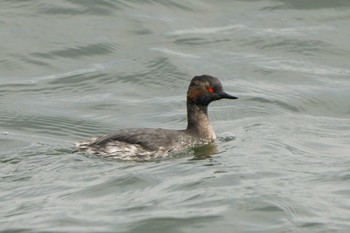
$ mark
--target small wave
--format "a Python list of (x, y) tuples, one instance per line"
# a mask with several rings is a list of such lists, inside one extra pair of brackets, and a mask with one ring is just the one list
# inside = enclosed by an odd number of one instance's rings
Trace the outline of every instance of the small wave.
[(200, 58), (199, 56), (187, 53), (180, 52), (166, 48), (162, 47), (164, 48), (158, 48), (154, 47), (156, 48), (150, 48), (150, 50), (158, 51), (169, 55), (174, 55), (179, 57), (196, 58)]
[(206, 34), (223, 33), (228, 32), (239, 29), (244, 28), (245, 26), (238, 24), (240, 25), (231, 25), (218, 27), (214, 27), (198, 28), (188, 29), (178, 30), (166, 33), (166, 35), (173, 36), (183, 35), (196, 34)]

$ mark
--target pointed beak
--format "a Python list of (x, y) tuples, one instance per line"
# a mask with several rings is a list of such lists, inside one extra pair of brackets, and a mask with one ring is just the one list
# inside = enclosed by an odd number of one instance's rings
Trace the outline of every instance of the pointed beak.
[(238, 99), (238, 97), (234, 96), (231, 95), (224, 92), (223, 92), (219, 93), (219, 94), (221, 98), (230, 99)]

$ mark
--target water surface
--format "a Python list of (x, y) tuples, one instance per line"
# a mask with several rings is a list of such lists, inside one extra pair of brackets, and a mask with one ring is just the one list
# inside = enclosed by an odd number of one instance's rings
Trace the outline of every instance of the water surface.
[[(164, 0), (136, 1), (105, 0), (101, 1), (63, 0), (51, 2), (41, 0), (3, 1), (0, 10), (0, 40), (1, 48), (0, 69), (0, 232), (256, 232), (349, 232), (350, 204), (350, 103), (350, 51), (348, 22), (350, 15), (350, 2), (317, 0), (311, 1), (281, 0), (258, 1), (169, 1)], [(227, 92), (240, 97), (237, 101), (224, 100), (210, 105), (210, 116), (218, 138), (215, 146), (189, 152), (172, 159), (144, 163), (114, 161), (78, 154), (71, 153), (72, 143), (126, 127), (157, 127), (180, 129), (186, 126), (185, 96), (190, 79), (199, 74), (210, 74), (219, 77)], [(198, 155), (212, 154), (211, 158), (193, 159)]]

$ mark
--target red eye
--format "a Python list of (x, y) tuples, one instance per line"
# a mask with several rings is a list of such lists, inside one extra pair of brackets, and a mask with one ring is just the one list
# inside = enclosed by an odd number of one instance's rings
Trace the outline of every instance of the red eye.
[(208, 87), (208, 91), (212, 93), (214, 92), (214, 88), (210, 87), (209, 89)]

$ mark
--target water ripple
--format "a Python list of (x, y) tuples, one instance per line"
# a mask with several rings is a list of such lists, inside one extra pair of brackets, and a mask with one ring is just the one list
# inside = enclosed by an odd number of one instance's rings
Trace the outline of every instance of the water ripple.
[(129, 5), (122, 1), (114, 1), (104, 0), (97, 2), (91, 2), (89, 3), (85, 1), (77, 0), (67, 0), (62, 2), (48, 3), (46, 2), (40, 5), (39, 12), (40, 14), (57, 15), (77, 15), (81, 14), (96, 15), (113, 15), (115, 10), (122, 10), (129, 7)]
[[(0, 41), (2, 47), (0, 87), (0, 197), (1, 201), (0, 232), (233, 232), (347, 232), (349, 228), (349, 181), (350, 109), (348, 3), (342, 0), (328, 1), (298, 1), (284, 0), (262, 1), (199, 1), (145, 0), (122, 1), (118, 0), (68, 0), (58, 1), (28, 0), (16, 1), (4, 0), (0, 9), (1, 16)], [(239, 96), (237, 102), (219, 101), (211, 104), (209, 114), (218, 138), (214, 145), (187, 151), (175, 158), (145, 163), (114, 161), (72, 152), (73, 142), (127, 127), (159, 127), (177, 129), (186, 126), (185, 97), (190, 78), (204, 72), (220, 78), (227, 92)]]
[(112, 53), (114, 45), (110, 45), (103, 43), (99, 43), (101, 44), (93, 44), (84, 46), (80, 46), (73, 48), (65, 48), (61, 50), (52, 51), (47, 53), (32, 53), (31, 56), (49, 59), (53, 59), (56, 57), (60, 57), (73, 58), (75, 59), (80, 57), (89, 56), (96, 56), (104, 54)]

